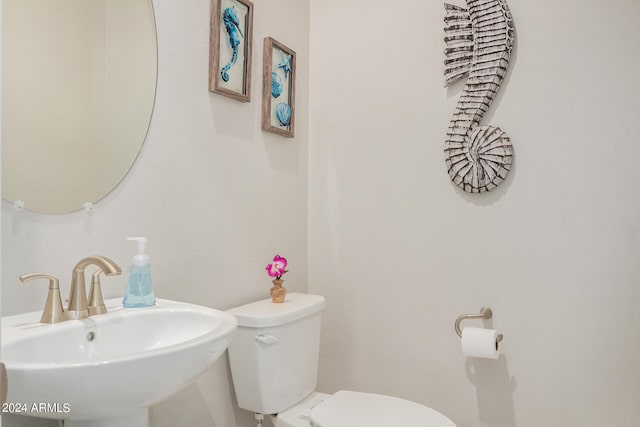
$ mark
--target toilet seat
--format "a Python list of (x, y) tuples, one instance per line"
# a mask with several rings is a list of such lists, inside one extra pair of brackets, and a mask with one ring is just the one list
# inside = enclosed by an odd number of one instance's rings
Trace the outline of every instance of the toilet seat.
[(382, 395), (348, 391), (340, 391), (326, 399), (311, 409), (309, 417), (314, 427), (351, 427), (356, 426), (379, 427), (399, 426), (406, 427), (456, 427), (454, 423), (439, 412), (420, 404), (410, 401), (394, 397)]

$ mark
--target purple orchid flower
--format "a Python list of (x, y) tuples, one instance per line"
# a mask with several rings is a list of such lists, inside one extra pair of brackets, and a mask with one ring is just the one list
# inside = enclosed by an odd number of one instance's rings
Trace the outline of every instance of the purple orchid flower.
[(267, 265), (266, 269), (270, 277), (276, 277), (276, 280), (278, 280), (289, 270), (285, 270), (286, 266), (287, 266), (287, 262), (286, 258), (276, 255), (273, 260), (273, 262)]

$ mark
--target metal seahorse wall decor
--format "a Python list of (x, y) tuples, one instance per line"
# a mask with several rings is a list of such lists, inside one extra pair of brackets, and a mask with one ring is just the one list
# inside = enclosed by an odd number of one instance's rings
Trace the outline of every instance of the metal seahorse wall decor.
[(509, 136), (497, 126), (479, 124), (496, 96), (508, 68), (515, 32), (511, 15), (506, 0), (466, 0), (467, 8), (445, 3), (445, 87), (468, 75), (467, 80), (450, 122), (445, 143), (445, 160), (451, 180), (466, 192), (479, 193), (493, 190), (506, 178), (511, 168), (513, 151)]
[(240, 36), (244, 37), (244, 36), (240, 28), (240, 21), (235, 10), (235, 7), (227, 7), (224, 11), (222, 19), (227, 33), (229, 37), (229, 44), (232, 50), (232, 56), (229, 62), (224, 66), (220, 72), (222, 80), (225, 82), (229, 82), (229, 76), (228, 72), (232, 66), (236, 63), (238, 57), (238, 53), (240, 42)]

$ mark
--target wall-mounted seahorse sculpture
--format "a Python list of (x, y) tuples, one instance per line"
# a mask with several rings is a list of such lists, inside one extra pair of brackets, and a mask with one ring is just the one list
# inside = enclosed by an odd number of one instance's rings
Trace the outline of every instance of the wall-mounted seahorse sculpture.
[(480, 122), (494, 98), (507, 71), (514, 37), (514, 29), (511, 15), (506, 0), (466, 0), (468, 9), (445, 3), (445, 70), (446, 86), (464, 77), (468, 78), (451, 120), (445, 144), (445, 157), (449, 175), (452, 181), (466, 192), (475, 193), (489, 191), (497, 187), (506, 177), (511, 168), (512, 160), (512, 146), (508, 135), (497, 126), (480, 126)]

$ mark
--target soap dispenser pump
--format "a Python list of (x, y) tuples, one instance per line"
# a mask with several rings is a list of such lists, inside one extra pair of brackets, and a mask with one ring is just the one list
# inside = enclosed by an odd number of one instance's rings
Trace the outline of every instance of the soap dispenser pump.
[(150, 259), (145, 253), (147, 241), (146, 237), (127, 237), (127, 240), (137, 242), (137, 253), (132, 260), (130, 273), (126, 293), (123, 300), (123, 307), (143, 307), (155, 305), (156, 301), (151, 282)]

